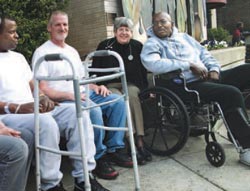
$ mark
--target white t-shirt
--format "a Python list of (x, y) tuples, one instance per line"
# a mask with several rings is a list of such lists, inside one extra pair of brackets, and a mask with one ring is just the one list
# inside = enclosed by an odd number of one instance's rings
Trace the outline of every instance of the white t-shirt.
[[(69, 58), (70, 60), (74, 65), (76, 69), (77, 74), (75, 74), (79, 77), (84, 77), (84, 69), (79, 55), (77, 51), (72, 47), (68, 45), (67, 45), (63, 48), (56, 45), (49, 40), (43, 44), (38, 48), (36, 50), (34, 53), (32, 60), (32, 65), (34, 70), (34, 66), (39, 58), (48, 54), (62, 54)], [(37, 75), (42, 76), (46, 76), (50, 77), (51, 76), (56, 77), (68, 75), (72, 75), (72, 70), (69, 63), (65, 60), (61, 61), (46, 61), (42, 62), (37, 73)], [(73, 93), (73, 82), (64, 80), (62, 81), (47, 81), (49, 87), (55, 90), (65, 92), (69, 92)], [(83, 91), (83, 89), (80, 90)]]
[(34, 101), (32, 92), (31, 91), (29, 83), (32, 79), (33, 75), (29, 65), (23, 55), (19, 53), (13, 51), (10, 51), (6, 52), (1, 52), (0, 55), (0, 101), (5, 102), (20, 103), (18, 104), (32, 102)]

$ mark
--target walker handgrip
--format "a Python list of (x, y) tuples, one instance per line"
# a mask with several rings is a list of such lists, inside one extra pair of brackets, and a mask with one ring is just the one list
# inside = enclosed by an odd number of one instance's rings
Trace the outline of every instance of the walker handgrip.
[(45, 55), (44, 58), (45, 61), (53, 61), (62, 60), (61, 54), (47, 54), (49, 55)]
[(109, 56), (110, 55), (110, 51), (108, 50), (99, 50), (95, 52), (94, 52), (93, 56), (96, 57)]

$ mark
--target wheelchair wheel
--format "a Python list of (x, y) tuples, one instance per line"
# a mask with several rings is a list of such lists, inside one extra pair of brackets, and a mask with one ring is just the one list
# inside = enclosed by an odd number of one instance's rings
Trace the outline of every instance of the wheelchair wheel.
[(140, 97), (144, 120), (144, 132), (145, 130), (144, 143), (145, 147), (154, 154), (164, 156), (170, 155), (175, 153), (179, 151), (185, 144), (189, 135), (189, 118), (185, 106), (178, 96), (172, 92), (167, 89), (159, 87), (154, 87), (145, 90), (141, 92)]
[(212, 141), (214, 142), (209, 142), (206, 147), (206, 156), (208, 160), (210, 163), (211, 164), (216, 167), (219, 167), (223, 165), (225, 161), (225, 155), (224, 150), (219, 143)]

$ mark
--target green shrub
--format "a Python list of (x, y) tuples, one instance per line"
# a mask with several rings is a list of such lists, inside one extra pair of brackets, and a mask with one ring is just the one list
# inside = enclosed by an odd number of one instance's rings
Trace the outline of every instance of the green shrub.
[(230, 35), (228, 31), (221, 27), (216, 28), (208, 29), (208, 40), (215, 40), (220, 42), (221, 41), (231, 42), (229, 41), (232, 39), (229, 39)]
[(18, 26), (19, 44), (16, 51), (20, 52), (25, 56), (28, 61), (30, 61), (34, 50), (48, 39), (47, 30), (47, 22), (49, 15), (52, 11), (57, 9), (62, 10), (68, 5), (69, 0), (10, 0), (0, 0), (1, 10), (1, 14), (6, 14), (12, 17), (16, 20)]

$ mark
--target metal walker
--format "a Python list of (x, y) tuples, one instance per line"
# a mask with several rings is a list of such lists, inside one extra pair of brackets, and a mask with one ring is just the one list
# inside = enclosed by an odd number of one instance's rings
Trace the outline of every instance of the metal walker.
[[(138, 191), (140, 190), (140, 184), (137, 161), (134, 141), (131, 118), (128, 93), (124, 65), (123, 61), (119, 54), (113, 51), (107, 50), (103, 50), (99, 51), (95, 51), (88, 54), (84, 62), (86, 77), (83, 79), (81, 79), (76, 75), (77, 73), (72, 62), (65, 56), (61, 54), (49, 54), (39, 58), (35, 65), (34, 70), (34, 103), (35, 125), (35, 143), (36, 167), (36, 171), (37, 191), (41, 191), (40, 168), (40, 149), (49, 152), (61, 155), (70, 156), (80, 156), (82, 160), (84, 170), (85, 184), (85, 191), (91, 191), (89, 176), (87, 166), (86, 148), (85, 144), (84, 139), (85, 134), (82, 121), (82, 111), (108, 104), (118, 101), (120, 99), (124, 99), (126, 107), (127, 121), (128, 127), (108, 127), (106, 126), (92, 125), (96, 128), (101, 128), (106, 130), (115, 131), (128, 131), (129, 135), (129, 140), (131, 148), (131, 154), (133, 162), (134, 175), (135, 183), (135, 190)], [(74, 90), (75, 98), (75, 103), (77, 120), (81, 145), (81, 152), (72, 152), (52, 149), (41, 145), (40, 146), (39, 139), (39, 82), (40, 80), (52, 81), (69, 80), (73, 81)], [(88, 84), (93, 83), (109, 80), (115, 78), (120, 78), (121, 80), (123, 90), (123, 94), (116, 99), (111, 101), (95, 105), (96, 106), (89, 106), (88, 102), (88, 98), (89, 94)], [(68, 62), (72, 70), (72, 75), (68, 76), (60, 76), (54, 77), (42, 76), (38, 76), (37, 74), (40, 64), (44, 61), (58, 61), (60, 60), (64, 60)], [(94, 57), (99, 57), (102, 56), (114, 56), (119, 62), (119, 67), (115, 68), (97, 69), (99, 68), (88, 68), (90, 60)], [(87, 107), (82, 107), (80, 93), (80, 85), (86, 86), (87, 103)], [(100, 77), (88, 77), (88, 71), (105, 72), (113, 72), (112, 74)]]

